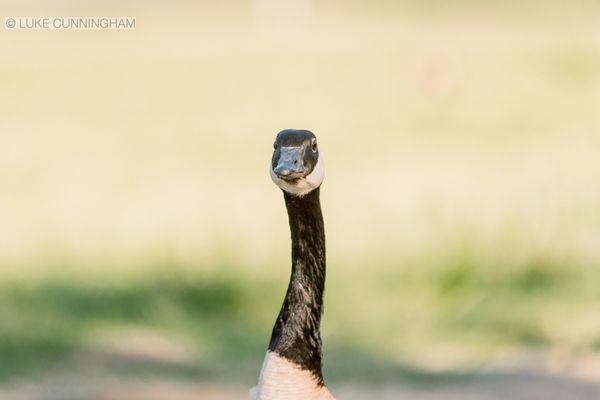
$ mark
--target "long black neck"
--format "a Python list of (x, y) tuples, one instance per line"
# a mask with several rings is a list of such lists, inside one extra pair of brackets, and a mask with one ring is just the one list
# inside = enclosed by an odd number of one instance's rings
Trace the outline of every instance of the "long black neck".
[(319, 197), (319, 187), (303, 197), (293, 196), (284, 191), (284, 197), (288, 213), (292, 245), (292, 272), (285, 299), (273, 330), (269, 350), (297, 364), (300, 368), (308, 370), (314, 374), (320, 384), (323, 384), (322, 371), (322, 349), (320, 333), (320, 322), (323, 309), (323, 298), (326, 268), (325, 261), (325, 241), (324, 226)]

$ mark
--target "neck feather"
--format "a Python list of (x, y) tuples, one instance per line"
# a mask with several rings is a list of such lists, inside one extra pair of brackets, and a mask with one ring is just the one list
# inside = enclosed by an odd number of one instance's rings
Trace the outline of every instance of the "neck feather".
[(325, 280), (325, 242), (324, 227), (319, 198), (319, 187), (305, 196), (299, 197), (283, 192), (288, 213), (292, 244), (292, 271), (285, 299), (273, 330), (269, 350), (294, 363), (302, 369), (311, 372), (319, 385), (323, 385), (322, 369), (322, 352), (320, 332), (320, 322), (323, 309), (323, 296)]

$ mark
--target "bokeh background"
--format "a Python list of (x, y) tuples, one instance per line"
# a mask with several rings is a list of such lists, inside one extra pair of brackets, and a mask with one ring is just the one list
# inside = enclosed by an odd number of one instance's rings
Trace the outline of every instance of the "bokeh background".
[(322, 198), (328, 241), (328, 276), (324, 322), (325, 376), (333, 392), (346, 399), (597, 399), (600, 395), (600, 28), (600, 4), (596, 1), (367, 1), (267, 0), (211, 2), (1, 0), (2, 16), (136, 16), (135, 31), (0, 31), (0, 397), (4, 399), (243, 399), (256, 381), (271, 329), (285, 292), (290, 266), (289, 232), (282, 196), (267, 175), (275, 133), (284, 128), (307, 128), (317, 133), (327, 169)]

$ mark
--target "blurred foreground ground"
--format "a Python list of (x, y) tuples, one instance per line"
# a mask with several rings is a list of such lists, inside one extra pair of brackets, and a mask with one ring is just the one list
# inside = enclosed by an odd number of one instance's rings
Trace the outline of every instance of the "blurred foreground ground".
[[(146, 357), (94, 353), (81, 353), (74, 359), (69, 359), (37, 381), (17, 381), (0, 391), (1, 398), (8, 400), (145, 400), (189, 399), (232, 400), (249, 399), (248, 389), (239, 378), (239, 370), (232, 382), (227, 381), (226, 373), (214, 378), (207, 378), (199, 367)], [(486, 369), (475, 372), (426, 372), (388, 365), (387, 372), (378, 371), (378, 376), (373, 382), (362, 379), (335, 381), (330, 385), (335, 395), (340, 399), (353, 400), (381, 399), (388, 400), (526, 400), (537, 399), (560, 400), (592, 400), (600, 397), (600, 359), (596, 359), (593, 371), (583, 362), (570, 365), (568, 371), (550, 373), (537, 370), (528, 370), (521, 367), (506, 369)], [(231, 363), (230, 368), (239, 369), (241, 365)], [(584, 376), (576, 376), (584, 372)]]
[[(137, 287), (124, 288), (115, 283), (104, 287), (97, 284), (53, 282), (19, 289), (13, 284), (1, 290), (3, 316), (0, 373), (2, 380), (0, 398), (13, 400), (156, 399), (245, 399), (248, 389), (256, 383), (270, 328), (270, 322), (256, 324), (246, 314), (260, 305), (260, 301), (248, 301), (269, 290), (266, 283), (260, 285), (261, 291), (247, 293), (239, 283), (212, 282), (188, 276), (180, 281), (171, 278), (147, 282)], [(429, 361), (406, 355), (403, 361), (375, 347), (367, 349), (330, 340), (325, 348), (325, 376), (329, 385), (341, 399), (492, 399), (596, 399), (600, 394), (600, 357), (594, 352), (575, 350), (568, 346), (545, 345), (509, 347), (505, 345), (495, 345), (491, 354), (476, 354), (464, 359), (468, 343), (458, 349), (459, 356), (444, 349)], [(368, 329), (360, 335), (373, 334)], [(418, 349), (423, 355), (430, 352)]]

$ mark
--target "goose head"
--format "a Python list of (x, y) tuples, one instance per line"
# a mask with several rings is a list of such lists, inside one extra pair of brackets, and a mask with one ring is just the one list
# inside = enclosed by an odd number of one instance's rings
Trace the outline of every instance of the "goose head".
[(270, 167), (270, 176), (274, 183), (283, 190), (295, 196), (303, 196), (320, 186), (324, 178), (324, 163), (318, 147), (316, 137), (312, 132), (305, 130), (286, 129), (278, 133), (274, 143), (274, 150)]

